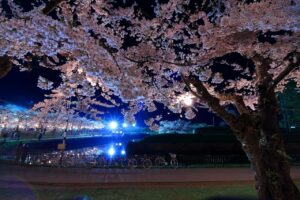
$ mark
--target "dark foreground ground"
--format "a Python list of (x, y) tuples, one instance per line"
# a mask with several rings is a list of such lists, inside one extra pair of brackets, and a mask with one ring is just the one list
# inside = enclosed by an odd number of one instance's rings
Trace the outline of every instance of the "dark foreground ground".
[(110, 184), (86, 185), (82, 186), (76, 185), (61, 185), (57, 186), (51, 185), (35, 185), (22, 182), (17, 183), (19, 184), (9, 185), (5, 187), (0, 187), (0, 199), (15, 200), (85, 200), (91, 200), (89, 199), (98, 200), (206, 200), (217, 197), (224, 197), (228, 200), (228, 197), (243, 198), (243, 200), (255, 200), (255, 191), (252, 182), (228, 182), (224, 183), (220, 182), (190, 183), (150, 183)]
[[(254, 199), (255, 193), (252, 173), (250, 169), (244, 168), (224, 168), (220, 169), (216, 168), (186, 169), (153, 169), (149, 170), (137, 169), (85, 169), (75, 168), (71, 169), (34, 167), (27, 166), (27, 167), (3, 164), (0, 164), (0, 199), (3, 200), (24, 200), (61, 200), (74, 199), (86, 196), (86, 199), (105, 199), (109, 200), (120, 199), (139, 199), (188, 200), (202, 200), (215, 196), (224, 196), (247, 197)], [(291, 172), (293, 178), (299, 185), (300, 177), (300, 167), (293, 167)]]
[[(0, 164), (0, 183), (18, 181), (19, 179), (27, 183), (38, 184), (38, 185), (43, 184), (88, 184), (86, 185), (95, 184), (118, 183), (169, 183), (188, 182), (186, 183), (197, 182), (224, 181), (253, 181), (253, 172), (248, 168), (193, 168), (163, 169), (118, 169), (114, 168), (110, 169), (96, 168), (54, 168), (48, 167), (26, 166), (19, 166), (12, 164)], [(300, 180), (300, 166), (292, 167), (291, 172), (291, 176), (296, 180)]]

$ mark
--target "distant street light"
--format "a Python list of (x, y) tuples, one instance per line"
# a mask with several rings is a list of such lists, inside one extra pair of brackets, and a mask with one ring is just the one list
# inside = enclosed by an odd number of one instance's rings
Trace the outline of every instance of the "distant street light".
[(109, 156), (113, 156), (115, 153), (115, 149), (112, 147), (110, 147), (110, 149), (108, 151)]
[(193, 95), (189, 93), (184, 93), (186, 94), (183, 94), (179, 96), (178, 97), (176, 102), (180, 104), (184, 104), (186, 106), (192, 106), (193, 102), (193, 97), (194, 97)]
[(183, 99), (183, 103), (187, 106), (191, 106), (193, 103), (192, 97), (191, 96), (187, 96)]
[(125, 155), (126, 154), (125, 150), (122, 150), (121, 153), (121, 155)]
[(128, 127), (127, 123), (123, 123), (122, 126), (123, 128), (127, 128)]
[(117, 128), (118, 127), (118, 123), (115, 121), (113, 121), (109, 123), (109, 128), (113, 130)]

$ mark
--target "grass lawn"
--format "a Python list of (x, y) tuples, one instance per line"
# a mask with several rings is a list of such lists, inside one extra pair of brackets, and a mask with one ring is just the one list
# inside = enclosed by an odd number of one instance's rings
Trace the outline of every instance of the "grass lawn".
[(134, 188), (104, 189), (97, 189), (75, 190), (67, 190), (64, 192), (49, 190), (36, 191), (37, 199), (49, 200), (60, 199), (67, 199), (71, 197), (85, 195), (89, 196), (93, 199), (110, 200), (119, 200), (123, 199), (134, 200), (194, 200), (200, 200), (205, 199), (212, 196), (240, 196), (255, 197), (255, 192), (252, 187), (242, 186), (237, 186), (235, 187), (208, 187), (196, 188), (198, 187), (190, 188), (181, 187), (167, 188)]
[[(183, 187), (161, 188), (137, 188), (133, 187), (123, 188), (110, 188), (74, 189), (70, 188), (64, 189), (34, 189), (30, 195), (23, 195), (23, 200), (29, 198), (27, 199), (48, 200), (65, 200), (86, 195), (92, 199), (97, 200), (128, 200), (172, 200), (203, 200), (208, 197), (217, 196), (255, 197), (255, 193), (254, 189), (250, 186), (220, 187), (197, 187), (189, 188)], [(19, 198), (14, 198), (12, 194), (10, 194), (5, 191), (1, 191), (0, 199), (21, 199)]]
[[(64, 200), (73, 199), (77, 197), (87, 196), (94, 200), (169, 200), (204, 200), (210, 197), (220, 196), (235, 197), (250, 197), (255, 198), (255, 192), (253, 183), (230, 183), (210, 183), (164, 184), (157, 185), (155, 184), (123, 185), (105, 185), (86, 187), (88, 186), (77, 187), (79, 186), (73, 187), (69, 186), (65, 187), (48, 187), (42, 186), (36, 187), (27, 185), (24, 187), (17, 189), (0, 189), (0, 199), (20, 200), (18, 199), (27, 200), (35, 199), (38, 200)], [(300, 185), (299, 181), (297, 185)]]

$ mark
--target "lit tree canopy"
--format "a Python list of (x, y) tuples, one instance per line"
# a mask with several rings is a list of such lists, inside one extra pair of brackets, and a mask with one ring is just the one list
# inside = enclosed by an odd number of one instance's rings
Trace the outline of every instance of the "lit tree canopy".
[[(180, 113), (184, 110), (186, 118), (190, 119), (194, 117), (198, 106), (206, 106), (226, 121), (242, 144), (242, 146), (253, 166), (257, 183), (259, 199), (299, 199), (299, 192), (289, 176), (289, 167), (278, 125), (278, 108), (275, 92), (282, 91), (287, 80), (294, 79), (300, 87), (300, 49), (300, 19), (300, 0), (230, 0), (226, 1), (216, 0), (189, 1), (173, 0), (131, 1), (77, 0), (73, 1), (53, 0), (45, 4), (38, 0), (34, 1), (32, 9), (20, 7), (11, 0), (3, 1), (0, 20), (0, 57), (8, 59), (22, 70), (28, 69), (24, 63), (30, 63), (32, 58), (38, 59), (41, 66), (61, 71), (62, 84), (53, 90), (55, 97), (57, 90), (65, 98), (95, 99), (95, 91), (100, 90), (104, 106), (117, 105), (113, 97), (117, 96), (124, 102), (129, 104), (130, 109), (123, 112), (128, 121), (134, 121), (133, 116), (143, 108), (151, 112), (156, 110), (154, 101), (162, 103), (175, 113)], [(194, 104), (188, 107), (180, 101), (182, 95), (192, 96)], [(228, 112), (225, 108), (230, 103), (238, 112), (238, 116)], [(153, 125), (160, 117), (147, 121)], [(276, 174), (276, 181), (269, 177)]]
[[(33, 56), (40, 57), (41, 66), (61, 70), (63, 82), (60, 87), (66, 97), (74, 96), (75, 92), (84, 96), (93, 96), (96, 88), (101, 88), (103, 95), (107, 100), (111, 100), (111, 94), (119, 96), (125, 102), (131, 102), (132, 106), (138, 101), (143, 101), (150, 111), (155, 110), (153, 100), (164, 103), (174, 112), (181, 112), (182, 104), (178, 104), (178, 96), (187, 92), (186, 88), (181, 75), (192, 76), (203, 83), (203, 87), (213, 95), (218, 96), (221, 104), (233, 103), (237, 105), (238, 97), (243, 96), (243, 102), (246, 106), (239, 105), (239, 109), (254, 109), (258, 96), (254, 89), (265, 77), (263, 73), (267, 73), (271, 76), (270, 86), (280, 90), (287, 79), (293, 78), (298, 81), (299, 71), (294, 69), (299, 65), (299, 7), (299, 1), (264, 1), (253, 3), (232, 0), (224, 2), (220, 1), (174, 1), (164, 2), (156, 1), (150, 2), (148, 7), (143, 9), (140, 2), (109, 2), (97, 0), (98, 1), (76, 1), (72, 3), (65, 1), (53, 1), (46, 6), (42, 4), (27, 12), (11, 1), (7, 1), (10, 8), (2, 11), (0, 32), (1, 56), (10, 56), (14, 64), (19, 66), (21, 70), (27, 70), (22, 66), (22, 62), (30, 61)], [(58, 5), (52, 15), (45, 15), (45, 9), (51, 10), (48, 5)], [(220, 68), (229, 68), (234, 75), (223, 74)], [(186, 109), (189, 118), (193, 117), (195, 113), (190, 109)], [(201, 97), (197, 103), (208, 104)], [(261, 42), (264, 37), (269, 37), (269, 40)], [(231, 59), (238, 56), (240, 61)], [(137, 112), (135, 107), (132, 115)], [(62, 61), (63, 56), (66, 60)]]

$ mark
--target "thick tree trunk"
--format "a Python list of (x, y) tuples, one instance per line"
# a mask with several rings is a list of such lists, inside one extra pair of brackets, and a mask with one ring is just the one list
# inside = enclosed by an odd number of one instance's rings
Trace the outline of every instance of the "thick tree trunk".
[[(286, 72), (282, 73), (273, 81), (273, 77), (268, 73), (270, 61), (260, 56), (255, 56), (253, 60), (257, 60), (256, 65), (257, 82), (255, 86), (258, 102), (255, 110), (247, 108), (242, 96), (236, 95), (222, 95), (218, 98), (211, 94), (209, 92), (202, 82), (194, 78), (183, 78), (186, 85), (190, 92), (200, 99), (203, 99), (211, 109), (229, 125), (242, 145), (242, 147), (252, 165), (255, 176), (256, 187), (259, 200), (300, 200), (300, 196), (299, 191), (293, 182), (290, 175), (290, 162), (289, 157), (286, 153), (284, 145), (283, 137), (280, 131), (278, 119), (279, 109), (276, 96), (274, 89), (288, 71), (292, 70), (292, 67), (288, 68)], [(229, 100), (235, 105), (239, 115), (233, 115), (227, 112), (224, 106), (220, 105), (220, 98), (224, 101)], [(197, 91), (193, 90), (190, 85), (196, 86)]]
[(265, 102), (257, 112), (245, 119), (240, 120), (241, 125), (236, 127), (241, 127), (241, 130), (234, 130), (242, 144), (242, 147), (252, 165), (252, 168), (255, 174), (255, 182), (259, 200), (300, 200), (300, 193), (296, 186), (293, 182), (290, 175), (290, 159), (285, 150), (284, 141), (278, 125), (278, 108), (276, 98), (274, 94), (272, 94), (266, 99), (270, 100)]
[[(278, 142), (279, 138), (274, 138), (273, 140), (267, 141), (264, 139), (254, 140), (249, 138), (253, 138), (255, 137), (250, 137), (243, 140), (243, 148), (247, 155), (251, 163), (255, 176), (255, 184), (258, 195), (258, 200), (299, 200), (300, 196), (299, 192), (296, 186), (293, 182), (290, 176), (290, 167), (289, 158), (285, 152), (283, 145), (273, 144)], [(251, 136), (254, 135), (258, 135), (251, 133), (246, 134)], [(283, 144), (283, 142), (281, 141), (278, 143)]]
[(300, 198), (299, 192), (297, 188), (293, 182), (290, 176), (290, 167), (288, 163), (284, 159), (278, 160), (278, 155), (277, 157), (278, 152), (270, 152), (266, 153), (262, 153), (265, 155), (258, 155), (258, 159), (254, 159), (252, 164), (255, 175), (256, 187), (258, 194), (258, 200), (299, 200)]

